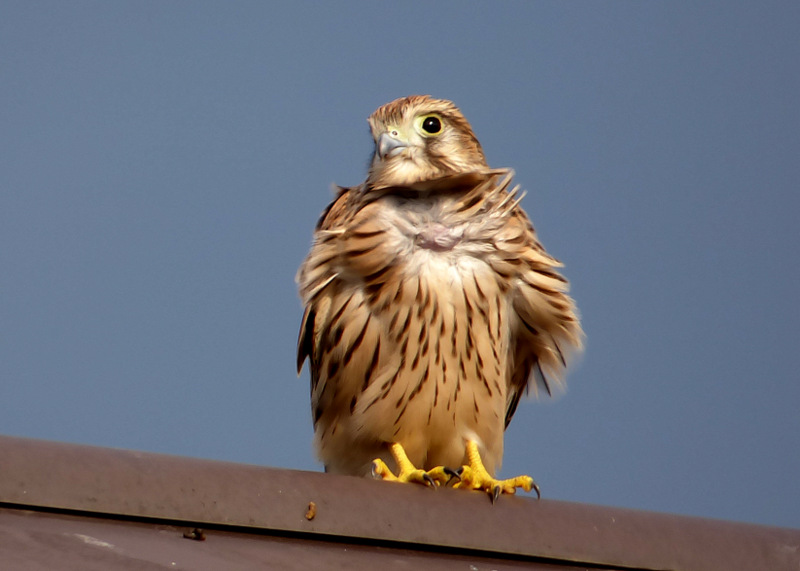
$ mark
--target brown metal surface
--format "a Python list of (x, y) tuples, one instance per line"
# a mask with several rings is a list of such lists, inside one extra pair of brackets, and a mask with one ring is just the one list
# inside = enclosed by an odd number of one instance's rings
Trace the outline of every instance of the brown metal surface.
[(0, 570), (61, 571), (155, 570), (228, 571), (278, 569), (282, 570), (345, 569), (425, 570), (448, 569), (511, 571), (525, 569), (536, 571), (568, 571), (575, 568), (528, 562), (510, 561), (480, 556), (405, 550), (375, 545), (364, 545), (211, 530), (202, 530), (203, 541), (187, 539), (190, 528), (5, 509), (0, 508)]
[[(383, 545), (455, 549), (464, 554), (475, 553), (614, 568), (690, 570), (800, 569), (800, 530), (769, 527), (519, 497), (503, 497), (493, 506), (484, 494), (445, 489), (436, 490), (318, 473), (302, 472), (0, 436), (0, 501), (8, 506), (66, 510), (120, 517), (148, 518), (188, 526), (227, 526), (301, 534), (305, 537), (335, 538), (355, 544), (367, 540)], [(313, 517), (308, 519), (310, 501), (315, 504)]]

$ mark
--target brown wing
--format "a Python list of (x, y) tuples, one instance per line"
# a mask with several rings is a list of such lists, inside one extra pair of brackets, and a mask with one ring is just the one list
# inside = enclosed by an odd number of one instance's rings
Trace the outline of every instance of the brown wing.
[(510, 294), (517, 323), (513, 332), (511, 361), (513, 365), (510, 373), (506, 426), (512, 418), (522, 394), (531, 388), (536, 396), (542, 389), (549, 395), (562, 386), (568, 355), (581, 349), (583, 336), (574, 302), (567, 294), (569, 287), (567, 280), (556, 270), (563, 265), (547, 253), (537, 239), (535, 231), (522, 209), (517, 206), (502, 231), (496, 242), (500, 256), (514, 273)]
[[(312, 408), (315, 424), (326, 414), (324, 426), (334, 430), (338, 421), (355, 409), (359, 397), (386, 372), (398, 369), (398, 352), (390, 347), (398, 341), (387, 336), (388, 323), (382, 323), (388, 314), (382, 310), (397, 297), (406, 294), (407, 285), (398, 280), (396, 291), (382, 285), (390, 281), (396, 268), (392, 264), (394, 258), (385, 241), (385, 229), (373, 211), (379, 206), (362, 199), (362, 188), (344, 189), (319, 221), (311, 251), (298, 272), (298, 281), (305, 310), (298, 341), (297, 363), (299, 372), (305, 359), (309, 359), (311, 378)], [(317, 436), (324, 441), (327, 434), (323, 433)]]
[[(308, 288), (319, 287), (329, 276), (327, 272), (320, 272), (320, 266), (324, 264), (324, 260), (312, 260), (311, 253), (297, 272), (296, 280), (300, 286), (300, 292), (304, 302), (305, 308), (299, 332), (297, 348), (297, 370), (298, 376), (307, 357), (311, 362), (312, 390), (316, 383), (315, 375), (314, 350), (315, 340), (314, 327), (316, 314), (313, 303), (307, 303)], [(325, 208), (317, 222), (312, 253), (319, 245), (319, 232), (334, 229), (346, 218), (347, 206), (349, 199), (349, 188), (339, 187), (337, 197)], [(314, 272), (313, 276), (308, 274)]]

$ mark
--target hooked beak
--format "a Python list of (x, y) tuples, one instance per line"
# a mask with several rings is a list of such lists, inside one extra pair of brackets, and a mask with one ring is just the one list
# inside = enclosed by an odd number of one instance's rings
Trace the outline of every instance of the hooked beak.
[(399, 132), (395, 128), (381, 134), (377, 142), (377, 147), (378, 153), (382, 160), (388, 158), (386, 157), (394, 156), (402, 152), (402, 150), (408, 147), (408, 142), (403, 139)]

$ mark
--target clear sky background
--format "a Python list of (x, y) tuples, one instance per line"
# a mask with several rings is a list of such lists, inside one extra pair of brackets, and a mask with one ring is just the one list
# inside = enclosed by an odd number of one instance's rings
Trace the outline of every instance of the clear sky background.
[(548, 498), (800, 527), (800, 305), (796, 296), (800, 282), (800, 2), (483, 2), (419, 3), (107, 2), (4, 1), (0, 6), (0, 433), (307, 470), (321, 469), (312, 454), (307, 370), (298, 380), (294, 371), (296, 334), (302, 313), (293, 278), (333, 184), (353, 185), (363, 180), (372, 146), (365, 119), (375, 108), (399, 96), (420, 93), (454, 100), (471, 122), (493, 167), (511, 166), (528, 194), (523, 203), (549, 251), (564, 261), (587, 331), (587, 350), (559, 400), (523, 402), (507, 434), (504, 474), (531, 473)]

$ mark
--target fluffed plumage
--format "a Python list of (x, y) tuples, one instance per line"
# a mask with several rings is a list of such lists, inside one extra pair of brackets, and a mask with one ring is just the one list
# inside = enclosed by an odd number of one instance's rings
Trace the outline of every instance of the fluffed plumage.
[(475, 442), (489, 472), (494, 474), (503, 459), (503, 433), (527, 387), (549, 393), (553, 385), (562, 383), (567, 355), (581, 347), (582, 333), (573, 301), (567, 295), (568, 285), (557, 269), (562, 265), (545, 251), (520, 204), (521, 195), (512, 184), (513, 170), (491, 170), (467, 120), (451, 102), (420, 95), (395, 100), (374, 112), (368, 120), (376, 146), (367, 180), (357, 187), (341, 188), (318, 222), (311, 250), (297, 274), (304, 311), (298, 344), (298, 373), (308, 357), (311, 371), (311, 400), (317, 453), (329, 472), (367, 475), (375, 457), (394, 464), (390, 446), (399, 442), (413, 464), (428, 469), (440, 465), (456, 467), (467, 461), (466, 442)]

